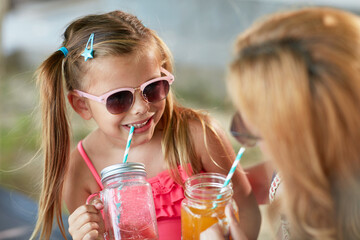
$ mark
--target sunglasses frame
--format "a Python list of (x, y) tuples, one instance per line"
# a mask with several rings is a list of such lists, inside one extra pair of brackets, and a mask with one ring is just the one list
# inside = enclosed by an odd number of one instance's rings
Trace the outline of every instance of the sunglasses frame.
[(253, 147), (257, 145), (258, 141), (262, 138), (251, 134), (247, 127), (246, 126), (239, 112), (236, 112), (232, 118), (231, 124), (230, 127), (230, 132), (233, 137), (242, 145), (246, 146), (247, 147)]
[[(168, 81), (170, 87), (174, 81), (174, 76), (170, 72), (165, 69), (161, 67), (160, 71), (166, 75), (164, 76), (159, 77), (148, 81), (135, 88), (120, 88), (112, 90), (100, 96), (96, 96), (76, 89), (72, 91), (77, 93), (80, 97), (84, 97), (89, 99), (103, 104), (106, 105), (107, 99), (112, 95), (118, 92), (124, 91), (128, 91), (132, 93), (134, 97), (134, 95), (135, 91), (139, 89), (143, 98), (146, 102), (149, 102), (145, 96), (143, 94), (143, 90), (149, 85), (155, 82), (164, 80)], [(134, 100), (133, 98), (133, 102), (129, 108), (130, 109), (133, 104)]]

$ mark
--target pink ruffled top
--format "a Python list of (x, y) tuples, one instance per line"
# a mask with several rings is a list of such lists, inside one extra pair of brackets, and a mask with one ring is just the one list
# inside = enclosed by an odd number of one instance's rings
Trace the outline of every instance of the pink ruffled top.
[[(156, 176), (146, 180), (151, 184), (158, 225), (159, 239), (162, 240), (168, 239), (181, 240), (181, 203), (184, 198), (184, 192), (183, 188), (172, 179), (168, 171), (167, 170), (160, 173)], [(80, 153), (93, 175), (99, 185), (102, 190), (103, 186), (101, 182), (100, 177), (88, 156), (82, 146), (82, 140), (78, 144), (78, 149)], [(188, 176), (180, 165), (178, 168), (181, 176), (184, 181)]]

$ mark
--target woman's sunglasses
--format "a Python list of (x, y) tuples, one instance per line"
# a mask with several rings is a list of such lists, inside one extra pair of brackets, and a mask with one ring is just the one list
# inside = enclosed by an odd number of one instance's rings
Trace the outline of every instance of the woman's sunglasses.
[(128, 111), (132, 106), (134, 102), (134, 95), (135, 91), (139, 89), (145, 101), (152, 103), (160, 101), (166, 98), (167, 94), (169, 93), (170, 87), (174, 80), (174, 76), (164, 68), (161, 68), (161, 72), (166, 76), (164, 76), (150, 80), (144, 83), (140, 87), (134, 88), (121, 88), (113, 90), (104, 94), (100, 96), (96, 96), (88, 93), (83, 92), (79, 90), (74, 90), (80, 97), (84, 97), (101, 103), (106, 105), (107, 110), (112, 114), (120, 114)]
[(241, 116), (239, 112), (237, 112), (234, 116), (231, 123), (230, 131), (232, 135), (238, 142), (247, 147), (252, 147), (256, 146), (258, 141), (262, 138), (252, 135), (245, 125)]

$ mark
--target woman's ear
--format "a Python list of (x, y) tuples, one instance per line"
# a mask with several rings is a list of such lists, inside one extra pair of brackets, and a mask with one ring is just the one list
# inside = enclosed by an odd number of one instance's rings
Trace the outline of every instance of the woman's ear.
[(72, 107), (82, 118), (86, 120), (90, 120), (92, 117), (92, 113), (88, 105), (86, 100), (82, 97), (78, 96), (75, 92), (71, 91), (70, 91), (67, 96), (70, 104)]

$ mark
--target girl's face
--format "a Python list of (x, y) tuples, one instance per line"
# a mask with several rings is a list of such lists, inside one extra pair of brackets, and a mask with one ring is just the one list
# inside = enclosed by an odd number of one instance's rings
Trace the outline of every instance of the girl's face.
[[(112, 90), (120, 88), (136, 88), (148, 81), (161, 76), (159, 61), (154, 51), (149, 51), (140, 55), (118, 56), (113, 56), (91, 59), (91, 64), (84, 79), (89, 87), (84, 90), (93, 95), (99, 96)], [(134, 135), (132, 141), (132, 146), (141, 144), (150, 141), (156, 130), (156, 127), (160, 120), (165, 108), (165, 99), (155, 103), (149, 103), (143, 98), (139, 89), (134, 92), (134, 101), (132, 107), (126, 112), (116, 115), (112, 114), (107, 110), (105, 105), (95, 101), (90, 100), (86, 100), (91, 112), (93, 118), (98, 125), (100, 130), (114, 143), (119, 142), (122, 146), (124, 141), (126, 141), (129, 133), (130, 126), (135, 126)]]

